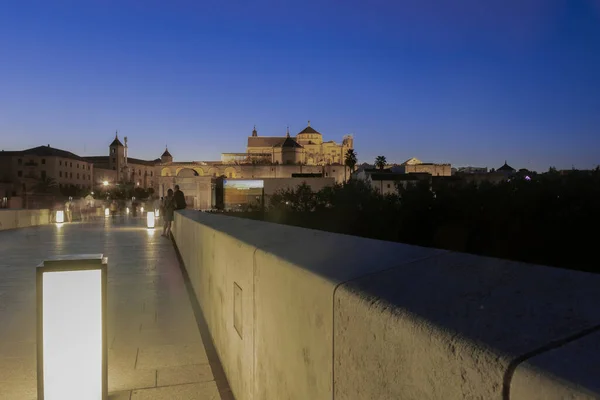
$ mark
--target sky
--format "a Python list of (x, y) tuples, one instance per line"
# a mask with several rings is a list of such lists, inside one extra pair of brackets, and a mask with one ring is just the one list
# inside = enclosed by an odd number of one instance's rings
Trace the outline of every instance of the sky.
[(159, 157), (167, 144), (176, 161), (219, 160), (221, 152), (245, 152), (247, 138), (256, 124), (259, 135), (280, 136), (301, 131), (309, 121), (328, 140), (340, 141), (345, 134), (353, 134), (359, 162), (372, 162), (379, 154), (398, 164), (414, 156), (426, 162), (444, 162), (459, 166), (501, 167), (505, 160), (513, 167), (545, 171), (548, 167), (588, 169), (600, 164), (600, 0), (318, 0), (190, 1), (121, 0), (33, 1), (0, 2), (0, 149), (17, 150), (46, 144), (82, 155), (106, 155), (116, 130), (129, 139), (129, 155), (134, 158), (151, 159)]

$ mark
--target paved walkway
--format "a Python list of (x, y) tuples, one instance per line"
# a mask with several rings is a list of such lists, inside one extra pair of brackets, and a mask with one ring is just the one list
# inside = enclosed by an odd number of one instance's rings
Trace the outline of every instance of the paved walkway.
[[(110, 400), (159, 400), (163, 399), (194, 400), (231, 398), (223, 380), (215, 381), (214, 376), (223, 376), (212, 355), (209, 362), (192, 305), (173, 245), (168, 239), (161, 237), (159, 230), (147, 230), (144, 226), (145, 220), (140, 219), (65, 224), (60, 228), (54, 225), (0, 232), (0, 399), (23, 400), (36, 399), (36, 340), (35, 267), (48, 256), (81, 253), (101, 253), (108, 257), (108, 367)], [(208, 355), (213, 354), (208, 341)]]

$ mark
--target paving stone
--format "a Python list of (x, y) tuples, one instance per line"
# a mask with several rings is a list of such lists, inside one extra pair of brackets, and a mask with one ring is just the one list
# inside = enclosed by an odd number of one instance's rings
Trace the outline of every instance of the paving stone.
[(0, 378), (0, 399), (31, 400), (37, 400), (37, 380), (9, 380), (5, 381)]
[(202, 383), (198, 383), (161, 387), (152, 389), (140, 390), (133, 390), (131, 400), (219, 400), (221, 399), (215, 382), (204, 382)]
[(202, 344), (184, 344), (182, 345), (172, 344), (170, 345), (152, 346), (140, 348), (137, 361), (136, 368), (141, 369), (157, 369), (167, 367), (171, 367), (194, 364), (208, 363), (208, 358)]
[(130, 400), (131, 398), (131, 391), (123, 391), (119, 392), (109, 393), (108, 398), (108, 400)]
[(166, 329), (151, 329), (134, 332), (128, 332), (127, 334), (117, 333), (111, 348), (121, 348), (124, 346), (146, 347), (155, 346), (181, 344), (197, 344), (202, 343), (201, 335), (197, 330), (193, 331), (187, 330), (185, 331)]
[(15, 342), (11, 342), (8, 341), (0, 343), (0, 359), (7, 357), (15, 358), (36, 359), (37, 355), (37, 347), (36, 343), (32, 341), (26, 342), (21, 341)]
[(108, 370), (108, 388), (109, 392), (115, 392), (134, 389), (156, 387), (156, 370), (146, 369), (147, 370), (130, 369), (119, 366), (113, 366), (109, 365)]
[(195, 365), (188, 365), (158, 369), (157, 374), (157, 386), (169, 386), (200, 382), (206, 382), (214, 380), (211, 368), (209, 364), (197, 364)]
[[(43, 260), (54, 255), (103, 253), (108, 259), (107, 316), (109, 400), (154, 399), (192, 399), (219, 398), (215, 388), (197, 383), (213, 379), (175, 252), (171, 242), (146, 229), (143, 220), (130, 218), (114, 222), (101, 219), (94, 223), (80, 224), (65, 224), (60, 229), (53, 225), (9, 231), (0, 231), (0, 251), (2, 258), (0, 265), (0, 399), (31, 400), (37, 398), (36, 367), (36, 293), (35, 269)], [(163, 391), (143, 390), (157, 386), (159, 368), (163, 385), (177, 385)], [(199, 397), (196, 393), (208, 393)]]

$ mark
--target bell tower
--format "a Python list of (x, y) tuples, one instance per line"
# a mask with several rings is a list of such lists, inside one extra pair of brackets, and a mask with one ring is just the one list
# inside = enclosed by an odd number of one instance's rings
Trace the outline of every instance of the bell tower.
[(115, 134), (115, 138), (109, 147), (109, 169), (117, 171), (117, 181), (123, 181), (122, 170), (126, 164), (125, 157), (125, 147), (118, 138), (118, 130)]

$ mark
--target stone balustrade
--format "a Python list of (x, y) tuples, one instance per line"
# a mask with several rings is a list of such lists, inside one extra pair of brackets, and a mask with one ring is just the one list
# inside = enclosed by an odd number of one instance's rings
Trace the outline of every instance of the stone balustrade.
[(47, 209), (32, 210), (26, 209), (0, 209), (0, 230), (31, 227), (32, 226), (45, 225), (50, 223), (50, 211)]
[(259, 399), (501, 399), (522, 400), (574, 398), (583, 399), (600, 398), (600, 275), (438, 250), (187, 210), (176, 213), (173, 231), (174, 237), (232, 390), (238, 400)]

